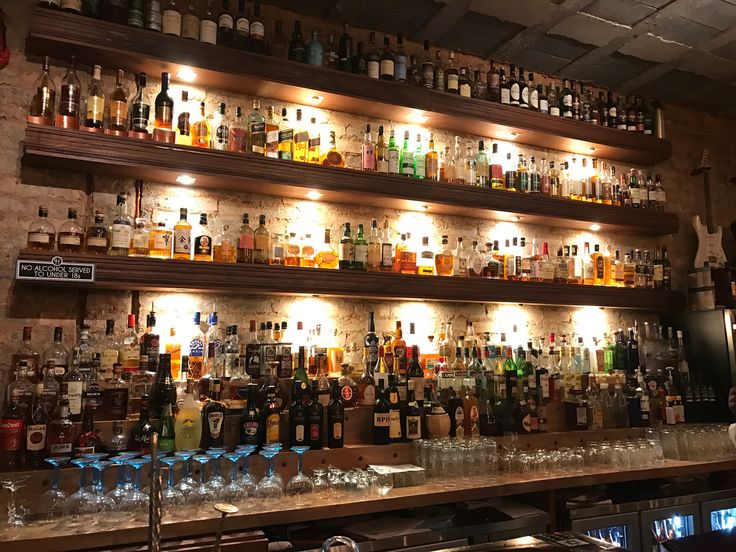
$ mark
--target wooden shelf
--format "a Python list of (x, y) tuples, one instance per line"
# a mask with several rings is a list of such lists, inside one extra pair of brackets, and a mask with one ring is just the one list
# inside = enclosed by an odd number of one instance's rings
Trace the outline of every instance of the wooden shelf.
[(560, 118), (498, 104), (366, 77), (208, 44), (38, 7), (32, 14), (26, 50), (36, 56), (51, 55), (66, 63), (70, 55), (75, 55), (78, 63), (157, 75), (166, 70), (173, 76), (183, 67), (193, 67), (197, 74), (194, 86), (210, 87), (307, 105), (315, 94), (324, 97), (318, 107), (414, 124), (424, 116), (429, 126), (565, 151), (635, 164), (650, 165), (671, 157), (671, 144), (661, 139)]
[(187, 174), (197, 178), (194, 186), (305, 199), (307, 191), (320, 190), (323, 201), (374, 206), (387, 209), (403, 209), (437, 214), (509, 221), (515, 215), (524, 223), (589, 230), (592, 224), (599, 224), (602, 232), (655, 236), (678, 232), (679, 217), (673, 214), (554, 198), (539, 194), (526, 194), (414, 179), (399, 176), (328, 167), (256, 156), (154, 142), (30, 124), (25, 133), (23, 163), (39, 167), (133, 178), (175, 185), (178, 174)]
[[(431, 480), (420, 486), (392, 489), (386, 497), (362, 497), (352, 494), (341, 497), (314, 497), (301, 506), (285, 500), (272, 507), (261, 502), (253, 509), (228, 517), (225, 524), (225, 531), (247, 529), (325, 519), (344, 517), (497, 497), (613, 483), (696, 475), (736, 469), (736, 460), (701, 462), (666, 460), (663, 465), (623, 470), (616, 468), (587, 468), (581, 473), (566, 475), (515, 474), (507, 475)], [(105, 530), (97, 526), (84, 525), (76, 529), (60, 526), (37, 526), (18, 530), (0, 529), (0, 539), (3, 543), (3, 552), (24, 552), (37, 545), (47, 552), (94, 548), (138, 542), (145, 542), (147, 529), (144, 525), (128, 522), (117, 524), (114, 530)], [(190, 536), (214, 533), (217, 526), (216, 515), (212, 514), (196, 514), (182, 508), (175, 522), (164, 521), (161, 534), (163, 538)]]
[[(21, 252), (19, 258), (30, 260), (50, 260), (58, 254), (69, 262), (90, 262), (96, 264), (96, 282), (87, 286), (96, 289), (213, 292), (387, 299), (421, 300), (487, 303), (491, 302), (570, 306), (592, 306), (626, 308), (654, 311), (670, 311), (684, 309), (684, 295), (678, 292), (666, 291), (497, 280), (477, 278), (446, 278), (344, 270), (324, 270), (276, 266), (212, 263), (98, 255)], [(74, 286), (74, 282), (42, 281), (30, 285), (57, 286)]]

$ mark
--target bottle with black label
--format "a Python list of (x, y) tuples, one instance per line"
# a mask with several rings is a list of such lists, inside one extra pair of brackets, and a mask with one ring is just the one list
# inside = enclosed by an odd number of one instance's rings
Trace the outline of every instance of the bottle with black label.
[(319, 397), (319, 384), (316, 378), (312, 382), (310, 401), (308, 407), (308, 413), (309, 443), (311, 450), (320, 450), (323, 446), (323, 428), (324, 408)]
[(413, 389), (408, 389), (407, 402), (405, 421), (405, 433), (406, 439), (413, 441), (421, 438), (421, 412), (417, 403)]
[(395, 384), (395, 377), (393, 374), (389, 374), (389, 386), (387, 390), (389, 406), (389, 439), (391, 443), (400, 442), (402, 438), (401, 409), (401, 405), (399, 397), (399, 392)]
[(150, 398), (148, 394), (144, 394), (141, 398), (139, 422), (131, 429), (130, 440), (130, 449), (148, 455), (151, 451), (151, 436), (154, 431), (153, 427), (149, 421), (149, 400)]
[(289, 442), (291, 447), (309, 445), (307, 413), (307, 407), (303, 400), (303, 395), (307, 389), (305, 384), (299, 380), (294, 380), (292, 391), (292, 401), (289, 407)]
[(247, 403), (239, 419), (239, 443), (242, 445), (257, 445), (261, 444), (260, 439), (261, 435), (260, 426), (260, 414), (257, 403), (257, 394), (258, 388), (256, 384), (252, 383), (248, 385)]
[(343, 400), (341, 396), (338, 381), (334, 378), (331, 383), (331, 399), (328, 408), (327, 417), (328, 415), (328, 424), (327, 428), (328, 434), (328, 448), (342, 448), (344, 441), (345, 408)]
[(201, 448), (206, 449), (214, 447), (222, 447), (224, 444), (224, 421), (227, 408), (220, 398), (222, 379), (215, 378), (211, 380), (210, 399), (205, 405), (202, 410), (203, 425), (202, 438), (202, 444)]
[(378, 389), (375, 404), (373, 409), (374, 417), (373, 425), (374, 431), (374, 444), (379, 445), (386, 445), (390, 443), (391, 407), (390, 403), (386, 396), (384, 388), (384, 379), (378, 381)]

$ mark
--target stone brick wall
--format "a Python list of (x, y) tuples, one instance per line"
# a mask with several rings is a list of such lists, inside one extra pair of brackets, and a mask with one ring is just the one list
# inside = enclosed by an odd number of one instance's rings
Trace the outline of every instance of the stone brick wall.
[[(214, 229), (226, 224), (237, 229), (241, 212), (250, 212), (252, 222), (263, 212), (272, 231), (310, 231), (319, 244), (324, 226), (330, 227), (335, 238), (343, 221), (368, 225), (371, 218), (387, 219), (394, 231), (419, 231), (438, 242), (440, 235), (463, 236), (466, 242), (520, 236), (549, 241), (553, 252), (560, 243), (611, 243), (622, 248), (632, 246), (653, 249), (655, 245), (668, 245), (673, 266), (674, 287), (684, 289), (686, 273), (695, 252), (695, 238), (689, 222), (692, 215), (703, 212), (702, 179), (689, 176), (690, 170), (698, 165), (703, 146), (711, 148), (716, 221), (728, 228), (736, 214), (733, 208), (736, 189), (726, 181), (736, 173), (731, 121), (675, 106), (667, 106), (667, 137), (673, 142), (673, 158), (652, 169), (661, 174), (668, 193), (669, 210), (680, 213), (682, 225), (678, 234), (657, 239), (619, 236), (597, 236), (548, 227), (394, 211), (386, 211), (358, 205), (348, 206), (231, 192), (222, 193), (145, 183), (142, 207), (147, 216), (173, 224), (181, 207), (189, 207), (191, 220), (202, 211), (210, 215)], [(22, 325), (34, 325), (33, 346), (41, 352), (48, 344), (55, 324), (65, 327), (65, 344), (71, 347), (75, 334), (75, 295), (68, 293), (25, 288), (13, 282), (15, 257), (26, 241), (26, 228), (41, 203), (49, 207), (51, 220), (57, 227), (65, 219), (67, 207), (76, 207), (85, 221), (97, 210), (111, 214), (117, 191), (133, 194), (133, 181), (30, 169), (21, 165), (23, 132), (33, 84), (40, 70), (37, 61), (25, 59), (24, 44), (33, 0), (4, 5), (12, 56), (11, 64), (0, 72), (0, 185), (3, 191), (4, 209), (0, 210), (0, 225), (6, 238), (0, 245), (0, 363), (7, 363), (20, 338)], [(236, 324), (246, 331), (248, 320), (289, 320), (292, 329), (300, 319), (307, 327), (321, 322), (327, 333), (338, 333), (338, 343), (358, 341), (366, 328), (368, 311), (376, 310), (379, 331), (389, 330), (397, 319), (417, 324), (418, 343), (437, 331), (439, 322), (453, 320), (457, 334), (464, 329), (466, 318), (475, 321), (476, 331), (517, 332), (519, 341), (551, 332), (589, 336), (632, 324), (634, 319), (654, 320), (657, 313), (636, 314), (617, 309), (529, 307), (502, 305), (389, 302), (253, 296), (243, 289), (228, 295), (141, 293), (141, 311), (145, 313), (154, 302), (162, 335), (175, 319), (189, 318), (193, 310), (219, 311), (221, 323)], [(360, 143), (366, 123), (395, 128), (399, 137), (407, 125), (309, 108), (320, 120), (336, 131), (338, 145), (352, 168), (359, 164)], [(113, 318), (120, 330), (132, 305), (130, 292), (94, 292), (89, 296), (87, 318), (93, 322), (93, 331), (103, 332), (105, 318)], [(220, 100), (250, 110), (251, 98), (187, 85), (192, 100), (205, 100), (210, 114)], [(278, 16), (289, 31), (295, 15), (265, 7), (268, 32)], [(424, 128), (434, 133), (438, 148), (450, 144), (453, 135), (443, 130)], [(552, 160), (570, 156), (564, 153), (523, 148), (525, 152)], [(318, 26), (325, 41), (324, 23), (302, 18), (305, 35)], [(111, 90), (114, 68), (103, 68), (105, 90)], [(736, 244), (729, 230), (724, 241), (731, 257)], [(56, 65), (51, 71), (59, 87), (64, 70)], [(461, 62), (476, 66), (482, 61), (462, 54)], [(148, 90), (152, 100), (159, 83), (151, 77)], [(89, 177), (95, 192), (88, 197), (83, 193)], [(367, 30), (354, 30), (353, 34), (367, 42)], [(90, 77), (79, 71), (85, 89)], [(483, 137), (463, 135), (463, 143)], [(64, 59), (64, 52), (48, 52), (55, 58)], [(409, 43), (408, 50), (419, 51), (419, 45)], [(134, 89), (131, 75), (127, 74), (129, 89)], [(295, 106), (285, 104), (292, 114)], [(273, 103), (264, 97), (262, 105)], [(279, 109), (284, 102), (273, 102)]]

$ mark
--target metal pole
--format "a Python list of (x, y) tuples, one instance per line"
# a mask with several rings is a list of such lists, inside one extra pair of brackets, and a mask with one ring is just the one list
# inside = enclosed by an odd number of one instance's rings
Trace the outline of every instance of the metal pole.
[(161, 528), (161, 519), (162, 515), (161, 506), (162, 495), (161, 484), (160, 465), (158, 457), (158, 444), (159, 434), (154, 431), (151, 436), (151, 477), (149, 486), (150, 490), (149, 505), (149, 531), (148, 548), (149, 552), (160, 552)]

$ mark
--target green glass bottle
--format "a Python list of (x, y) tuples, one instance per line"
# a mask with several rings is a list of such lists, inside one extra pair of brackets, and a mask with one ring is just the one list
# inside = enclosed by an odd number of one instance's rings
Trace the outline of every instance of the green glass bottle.
[(353, 253), (353, 260), (351, 266), (352, 269), (357, 270), (367, 270), (368, 244), (364, 236), (363, 224), (359, 224), (356, 239), (354, 240)]
[(294, 381), (300, 381), (304, 384), (305, 388), (309, 388), (309, 380), (307, 372), (305, 367), (306, 357), (305, 347), (300, 345), (298, 352), (297, 368), (294, 374)]
[(175, 427), (171, 404), (168, 403), (163, 406), (160, 422), (159, 433), (159, 440), (158, 447), (159, 451), (173, 452), (175, 449)]
[(339, 248), (339, 269), (351, 269), (354, 255), (354, 244), (351, 233), (350, 224), (345, 222), (344, 227), (343, 235), (340, 241)]
[(414, 153), (409, 146), (409, 131), (405, 131), (403, 144), (400, 153), (400, 158), (399, 163), (401, 175), (413, 177), (414, 175)]
[(390, 134), (387, 157), (388, 161), (388, 172), (391, 174), (400, 174), (400, 166), (399, 162), (400, 158), (400, 153), (395, 138), (394, 132), (393, 128), (390, 132)]

